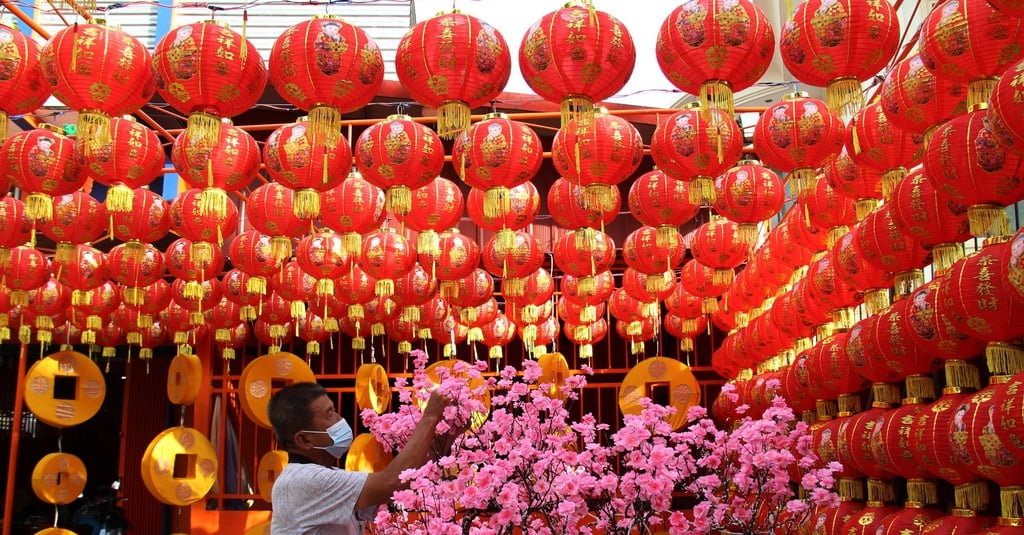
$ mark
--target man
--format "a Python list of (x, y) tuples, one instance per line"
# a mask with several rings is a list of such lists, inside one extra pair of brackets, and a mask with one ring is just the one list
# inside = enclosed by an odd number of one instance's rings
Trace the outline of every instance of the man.
[[(273, 515), (271, 532), (276, 535), (354, 535), (363, 533), (363, 521), (371, 519), (377, 506), (388, 502), (395, 491), (406, 487), (398, 477), (404, 470), (420, 467), (427, 461), (432, 445), (436, 445), (434, 430), (450, 400), (435, 392), (428, 401), (421, 420), (407, 444), (383, 471), (375, 473), (351, 472), (333, 467), (352, 442), (352, 428), (336, 411), (334, 404), (321, 385), (307, 382), (290, 384), (273, 396), (268, 406), (268, 414), (280, 447), (289, 452), (289, 463), (276, 480), (272, 492)], [(450, 444), (451, 440), (442, 440), (443, 445)]]

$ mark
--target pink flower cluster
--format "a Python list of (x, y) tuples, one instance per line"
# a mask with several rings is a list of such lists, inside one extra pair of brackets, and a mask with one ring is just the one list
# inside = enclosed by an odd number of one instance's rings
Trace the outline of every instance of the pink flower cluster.
[[(671, 534), (707, 533), (718, 528), (748, 533), (781, 533), (809, 515), (810, 506), (837, 502), (831, 490), (833, 466), (820, 468), (810, 448), (809, 431), (780, 400), (759, 420), (744, 420), (732, 433), (717, 429), (700, 408), (691, 412), (691, 426), (676, 433), (665, 420), (674, 409), (644, 401), (642, 413), (625, 418), (622, 426), (613, 433), (588, 413), (574, 421), (567, 406), (578, 400), (577, 390), (587, 383), (584, 375), (570, 375), (561, 385), (541, 384), (541, 371), (535, 362), (525, 361), (521, 372), (508, 366), (496, 376), (484, 377), (485, 367), (460, 362), (431, 379), (424, 372), (426, 358), (419, 353), (412, 385), (397, 384), (402, 404), (398, 412), (382, 415), (364, 411), (364, 422), (385, 447), (401, 448), (420, 419), (419, 407), (436, 387), (453, 400), (445, 423), (436, 430), (442, 439), (450, 427), (470, 429), (455, 440), (449, 451), (437, 451), (433, 461), (401, 475), (410, 487), (395, 494), (392, 505), (380, 510), (374, 522), (381, 535), (489, 534), (539, 534), (641, 533), (663, 523)], [(699, 500), (691, 515), (672, 510), (674, 498), (688, 494)], [(798, 498), (790, 487), (790, 475), (795, 469), (802, 473), (807, 498)]]

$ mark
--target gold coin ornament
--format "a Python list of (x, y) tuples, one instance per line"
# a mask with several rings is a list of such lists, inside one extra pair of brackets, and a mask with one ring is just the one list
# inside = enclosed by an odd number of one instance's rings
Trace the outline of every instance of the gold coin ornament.
[(158, 500), (167, 505), (180, 506), (189, 505), (203, 498), (213, 486), (217, 477), (218, 463), (215, 449), (206, 436), (194, 428), (186, 427), (175, 427), (164, 430), (153, 439), (145, 451), (141, 464), (143, 480), (147, 488)]
[(66, 529), (53, 527), (54, 528), (47, 528), (36, 532), (34, 535), (76, 535), (75, 531), (71, 531)]
[(57, 452), (49, 454), (40, 459), (32, 472), (31, 481), (32, 488), (36, 496), (46, 504), (61, 505), (70, 503), (77, 499), (84, 489), (87, 481), (87, 470), (82, 460), (73, 454)]
[(50, 425), (59, 428), (70, 427), (87, 421), (99, 411), (105, 398), (105, 380), (99, 367), (85, 355), (74, 351), (61, 351), (42, 358), (32, 365), (28, 372), (25, 383), (25, 402), (29, 409), (37, 418)]
[(390, 463), (393, 458), (392, 454), (381, 445), (371, 433), (361, 433), (355, 437), (346, 456), (345, 465), (346, 470), (372, 473), (381, 471)]
[(244, 532), (244, 535), (271, 535), (271, 521), (267, 520), (251, 527)]
[[(431, 364), (424, 370), (428, 377), (435, 385), (439, 385), (441, 381), (438, 371), (442, 368), (448, 368), (453, 375), (456, 363), (462, 362), (456, 359), (446, 359)], [(477, 429), (487, 420), (490, 409), (490, 393), (485, 390), (477, 399), (484, 405), (485, 409), (483, 412), (472, 414), (471, 429)], [(485, 385), (486, 381), (482, 378), (473, 378), (469, 380), (469, 387), (473, 390)], [(420, 402), (421, 409), (425, 406), (425, 402)]]
[(360, 410), (371, 409), (378, 414), (382, 414), (389, 409), (392, 397), (387, 372), (382, 365), (374, 363), (364, 363), (358, 369), (356, 375), (356, 402)]
[(260, 495), (264, 501), (270, 503), (272, 499), (272, 487), (277, 478), (288, 463), (288, 455), (286, 451), (282, 450), (270, 450), (262, 456), (258, 466), (257, 481), (257, 488)]
[(256, 358), (245, 367), (240, 377), (241, 405), (246, 415), (256, 424), (267, 429), (272, 429), (267, 412), (267, 406), (273, 393), (287, 385), (298, 382), (316, 382), (316, 377), (305, 361), (293, 354), (285, 352), (278, 352)]
[(198, 356), (190, 354), (178, 354), (171, 361), (168, 372), (167, 383), (167, 395), (170, 402), (177, 405), (192, 405), (198, 397), (202, 384), (202, 364)]
[(657, 404), (674, 407), (677, 411), (666, 420), (677, 430), (686, 423), (688, 409), (700, 402), (700, 392), (698, 383), (689, 366), (677, 360), (665, 357), (658, 356), (645, 359), (633, 367), (624, 378), (619, 390), (619, 406), (624, 415), (639, 415), (642, 409), (640, 400), (645, 397), (652, 399)]
[(538, 364), (541, 370), (541, 375), (537, 384), (549, 384), (550, 388), (549, 395), (554, 398), (565, 399), (567, 395), (560, 389), (565, 383), (565, 379), (570, 376), (572, 372), (568, 365), (567, 361), (562, 353), (550, 353), (539, 356), (538, 360)]

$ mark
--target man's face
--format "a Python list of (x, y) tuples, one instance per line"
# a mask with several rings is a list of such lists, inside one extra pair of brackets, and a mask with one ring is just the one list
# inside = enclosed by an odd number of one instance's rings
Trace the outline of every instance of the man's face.
[(340, 415), (336, 412), (335, 406), (331, 399), (326, 395), (324, 395), (310, 403), (310, 409), (313, 416), (311, 430), (316, 430), (325, 431), (332, 425), (341, 419)]

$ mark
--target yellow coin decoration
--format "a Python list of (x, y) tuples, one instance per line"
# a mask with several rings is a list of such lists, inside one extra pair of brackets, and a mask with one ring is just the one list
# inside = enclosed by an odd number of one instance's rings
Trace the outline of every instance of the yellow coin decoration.
[(539, 356), (538, 363), (542, 372), (538, 384), (551, 384), (549, 395), (554, 398), (565, 399), (566, 395), (561, 391), (561, 387), (565, 384), (565, 379), (572, 373), (564, 356), (560, 353), (550, 353)]
[(31, 482), (33, 491), (40, 500), (47, 504), (62, 505), (70, 503), (77, 499), (84, 489), (87, 481), (87, 473), (85, 465), (77, 456), (66, 453), (51, 453), (39, 460), (32, 473)]
[(303, 360), (293, 354), (285, 352), (278, 352), (256, 358), (245, 367), (240, 377), (241, 405), (246, 415), (257, 425), (268, 429), (272, 428), (267, 412), (267, 406), (274, 391), (296, 382), (316, 382), (315, 374)]
[(202, 383), (202, 364), (198, 356), (189, 354), (178, 354), (171, 361), (168, 372), (167, 383), (167, 393), (170, 403), (178, 405), (190, 405), (194, 403), (199, 394)]
[(36, 532), (34, 535), (77, 535), (74, 531), (67, 530), (62, 528), (55, 528), (47, 528)]
[(700, 402), (700, 392), (697, 380), (688, 366), (677, 360), (665, 357), (658, 356), (648, 358), (638, 363), (628, 372), (619, 389), (619, 405), (623, 414), (632, 415), (640, 414), (641, 410), (640, 400), (646, 396), (659, 404), (674, 407), (677, 412), (667, 419), (674, 429), (678, 429), (686, 423), (688, 409)]
[(244, 532), (244, 535), (271, 535), (271, 521), (267, 520), (251, 527)]
[(191, 504), (203, 498), (213, 486), (217, 477), (218, 462), (215, 449), (206, 436), (194, 428), (186, 427), (175, 427), (164, 430), (152, 440), (144, 454), (141, 464), (143, 480), (148, 490), (160, 501), (168, 505), (183, 506)]
[(351, 471), (357, 471), (373, 473), (381, 471), (390, 463), (393, 458), (392, 454), (381, 445), (371, 433), (361, 433), (355, 437), (346, 457), (345, 464), (345, 469)]
[(392, 397), (387, 372), (382, 365), (374, 363), (365, 363), (358, 368), (356, 376), (356, 402), (360, 410), (371, 409), (378, 414), (382, 414), (389, 409)]
[(283, 470), (288, 463), (288, 455), (286, 451), (282, 450), (270, 450), (262, 456), (258, 466), (257, 481), (257, 488), (260, 495), (266, 502), (270, 503), (272, 499), (272, 491), (273, 483)]
[(74, 351), (60, 351), (41, 359), (32, 365), (27, 374), (25, 385), (25, 402), (31, 412), (44, 422), (52, 426), (62, 428), (77, 425), (88, 420), (98, 412), (105, 398), (105, 380), (99, 367), (85, 355)]

